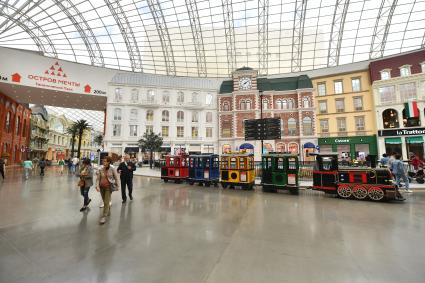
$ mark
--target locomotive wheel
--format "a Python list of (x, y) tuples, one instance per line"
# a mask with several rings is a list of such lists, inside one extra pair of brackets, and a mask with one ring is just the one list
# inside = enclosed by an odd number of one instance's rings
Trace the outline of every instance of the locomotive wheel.
[(379, 187), (371, 187), (368, 191), (368, 195), (371, 200), (376, 201), (380, 201), (384, 198), (385, 194), (383, 190)]
[(352, 188), (350, 186), (346, 185), (340, 185), (342, 186), (338, 186), (337, 193), (339, 197), (346, 199), (350, 197), (351, 197), (352, 193)]
[(355, 198), (361, 200), (365, 199), (368, 195), (368, 190), (363, 186), (355, 186), (353, 189), (353, 194)]

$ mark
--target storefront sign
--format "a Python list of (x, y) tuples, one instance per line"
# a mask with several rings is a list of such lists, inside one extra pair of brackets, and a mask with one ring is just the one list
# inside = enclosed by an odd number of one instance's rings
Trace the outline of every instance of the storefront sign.
[(416, 128), (414, 129), (410, 129), (386, 130), (379, 130), (378, 133), (379, 136), (398, 136), (417, 135), (424, 135), (425, 133), (425, 128)]
[(350, 143), (350, 139), (335, 139), (335, 142), (336, 144), (341, 143)]

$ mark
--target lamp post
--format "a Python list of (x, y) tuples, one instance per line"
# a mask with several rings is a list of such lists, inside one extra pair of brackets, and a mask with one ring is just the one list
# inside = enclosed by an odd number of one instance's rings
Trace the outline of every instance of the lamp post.
[[(260, 90), (259, 92), (260, 98), (260, 119), (262, 120), (263, 118), (263, 91)], [(262, 156), (263, 152), (263, 133), (261, 136), (261, 149), (260, 156)], [(264, 122), (262, 121), (260, 122), (262, 123)], [(263, 128), (262, 130), (264, 130), (264, 126)], [(265, 126), (263, 124), (261, 125)]]

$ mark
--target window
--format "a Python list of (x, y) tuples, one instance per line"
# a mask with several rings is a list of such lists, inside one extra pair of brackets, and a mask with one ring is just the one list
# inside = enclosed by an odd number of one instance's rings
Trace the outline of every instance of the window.
[(178, 111), (177, 114), (177, 122), (184, 122), (184, 112), (182, 111)]
[(213, 99), (213, 98), (212, 94), (207, 94), (206, 97), (206, 105), (212, 105)]
[(303, 129), (304, 135), (308, 136), (311, 135), (312, 135), (313, 131), (312, 123), (312, 119), (309, 117), (304, 117), (303, 120)]
[(352, 90), (353, 92), (357, 92), (361, 91), (361, 82), (360, 78), (352, 78)]
[(167, 126), (162, 126), (162, 130), (161, 133), (162, 137), (168, 137), (169, 135), (169, 127)]
[(421, 65), (421, 72), (424, 73), (425, 73), (425, 62), (423, 62), (419, 65)]
[(162, 95), (162, 101), (164, 104), (168, 104), (170, 100), (170, 96), (168, 91), (164, 91)]
[(222, 111), (230, 111), (230, 107), (229, 102), (225, 101), (224, 103), (223, 101), (222, 107)]
[(268, 108), (269, 103), (268, 99), (263, 99), (262, 102), (262, 106), (264, 110), (267, 110)]
[(276, 102), (276, 108), (279, 109), (287, 109), (287, 101), (285, 100), (278, 99)]
[(354, 109), (355, 111), (359, 111), (363, 110), (363, 100), (361, 96), (357, 96), (359, 97), (353, 97), (353, 103)]
[(116, 108), (115, 110), (114, 108), (114, 113), (113, 120), (118, 121), (120, 121), (122, 118), (122, 112), (120, 108)]
[(325, 100), (323, 101), (319, 101), (319, 111), (321, 114), (326, 113), (327, 113), (327, 101)]
[(206, 127), (206, 136), (207, 138), (211, 138), (212, 137), (213, 129), (212, 127)]
[(114, 102), (120, 102), (122, 101), (123, 89), (121, 88), (116, 88), (115, 91), (114, 98)]
[(198, 136), (198, 127), (192, 127), (192, 138), (197, 138)]
[(137, 132), (138, 126), (136, 125), (130, 125), (130, 136), (135, 137), (138, 135)]
[(177, 126), (177, 137), (184, 137), (184, 127), (180, 126)]
[(146, 133), (149, 134), (153, 133), (153, 126), (151, 125), (147, 125), (146, 128)]
[(364, 131), (365, 127), (365, 117), (363, 116), (356, 116), (355, 119), (355, 126), (357, 131)]
[(130, 120), (133, 121), (137, 121), (138, 112), (137, 109), (131, 109), (130, 112)]
[(397, 100), (394, 86), (383, 86), (385, 87), (380, 87), (379, 90), (378, 90), (381, 103), (384, 104), (395, 103)]
[(326, 94), (326, 83), (324, 82), (320, 83), (317, 84), (318, 95), (321, 96), (325, 96)]
[(381, 73), (381, 80), (386, 80), (391, 78), (390, 70), (383, 70), (379, 73)]
[(294, 99), (288, 99), (287, 109), (292, 109), (296, 106), (295, 105)]
[(112, 134), (114, 137), (121, 136), (121, 125), (115, 124), (113, 126), (113, 132)]
[(199, 118), (198, 120), (199, 117), (197, 116), (199, 116), (197, 111), (193, 111), (192, 114), (192, 122), (198, 122)]
[(136, 89), (132, 89), (131, 94), (131, 102), (136, 103), (138, 102), (139, 98), (139, 91)]
[(386, 128), (399, 128), (398, 113), (395, 109), (386, 109), (382, 114), (383, 123), (383, 127)]
[(15, 131), (16, 129), (15, 135), (17, 135), (17, 137), (20, 133), (21, 126), (20, 122), (20, 118), (18, 115), (16, 118)]
[(250, 110), (251, 108), (251, 100), (241, 100), (240, 105), (240, 110)]
[(339, 132), (345, 132), (346, 130), (346, 118), (337, 118), (337, 128)]
[(230, 120), (223, 120), (221, 128), (221, 136), (224, 137), (231, 137), (232, 135), (232, 121)]
[(296, 135), (297, 134), (297, 130), (296, 127), (297, 129), (296, 120), (293, 118), (289, 118), (288, 121), (288, 134), (292, 136)]
[(321, 133), (328, 133), (329, 131), (329, 123), (328, 119), (321, 119), (320, 122), (320, 127)]
[(162, 113), (162, 121), (164, 122), (168, 122), (169, 120), (169, 111), (167, 110), (163, 110)]
[(177, 103), (180, 104), (184, 103), (184, 93), (180, 91), (179, 93), (178, 91), (177, 98)]
[(153, 110), (148, 110), (146, 113), (146, 120), (149, 121), (153, 121), (154, 117), (154, 113)]
[(195, 92), (193, 93), (192, 94), (191, 102), (196, 104), (198, 101), (198, 96), (199, 94)]
[(212, 123), (212, 112), (206, 112), (206, 122), (208, 123)]
[(24, 119), (22, 123), (22, 137), (25, 137), (26, 133), (26, 120)]
[(338, 80), (334, 81), (334, 93), (337, 94), (342, 94), (343, 92), (343, 81), (341, 80)]
[(406, 102), (413, 99), (416, 99), (416, 85), (413, 81), (413, 83), (401, 84), (399, 85), (400, 97), (400, 98), (402, 102)]
[(405, 76), (409, 76), (410, 74), (410, 67), (409, 65), (405, 65), (405, 66), (400, 67), (400, 76), (405, 77)]
[(336, 112), (339, 113), (344, 112), (345, 110), (344, 99), (336, 99), (335, 102), (336, 108)]
[(303, 108), (309, 108), (310, 106), (310, 99), (308, 97), (304, 97), (303, 100)]
[(147, 101), (150, 102), (154, 102), (155, 97), (155, 93), (154, 90), (148, 90), (147, 93)]

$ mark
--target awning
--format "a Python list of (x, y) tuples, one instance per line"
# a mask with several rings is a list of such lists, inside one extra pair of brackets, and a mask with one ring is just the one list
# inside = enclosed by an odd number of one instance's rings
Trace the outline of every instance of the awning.
[(424, 143), (423, 137), (421, 136), (417, 136), (413, 137), (406, 137), (406, 143), (413, 144), (417, 144)]
[(240, 149), (254, 149), (254, 146), (252, 144), (248, 143), (243, 143), (245, 144), (241, 144), (239, 148)]
[(385, 144), (401, 144), (402, 142), (401, 138), (399, 137), (395, 138), (385, 138)]
[(306, 143), (305, 143), (303, 147), (306, 148), (313, 148), (314, 150), (315, 146), (313, 143), (309, 142), (308, 142)]
[(125, 153), (138, 153), (139, 151), (139, 147), (125, 147), (124, 152)]

